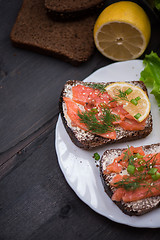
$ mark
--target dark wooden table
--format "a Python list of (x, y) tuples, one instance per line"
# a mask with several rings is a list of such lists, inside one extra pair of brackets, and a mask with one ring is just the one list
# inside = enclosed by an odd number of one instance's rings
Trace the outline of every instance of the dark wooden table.
[[(160, 229), (145, 229), (135, 228), (113, 222), (90, 209), (87, 205), (80, 200), (67, 183), (59, 167), (55, 150), (55, 127), (59, 112), (58, 105), (60, 93), (65, 82), (69, 79), (73, 79), (82, 80), (97, 69), (113, 62), (104, 57), (96, 50), (92, 58), (87, 62), (78, 67), (75, 67), (69, 64), (47, 56), (40, 55), (36, 53), (14, 48), (11, 44), (9, 36), (22, 2), (22, 0), (0, 0), (0, 111), (0, 240), (27, 240), (70, 239), (83, 239), (88, 240), (107, 239), (111, 240), (120, 239), (150, 239), (154, 240), (159, 239)], [(150, 53), (151, 50), (155, 51), (160, 55), (160, 26), (151, 13), (152, 31), (152, 35), (150, 43), (145, 53)]]

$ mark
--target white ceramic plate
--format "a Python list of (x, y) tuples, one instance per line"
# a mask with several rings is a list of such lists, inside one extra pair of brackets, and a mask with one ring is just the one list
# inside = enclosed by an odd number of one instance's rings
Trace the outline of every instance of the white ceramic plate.
[[(55, 142), (58, 159), (59, 164), (64, 175), (68, 183), (82, 201), (83, 201), (96, 212), (116, 222), (136, 227), (142, 227), (155, 228), (160, 227), (160, 209), (156, 209), (151, 212), (146, 214), (142, 216), (133, 216), (131, 217), (124, 214), (111, 200), (104, 191), (103, 185), (102, 185), (99, 173), (99, 169), (96, 165), (95, 161), (92, 157), (95, 150), (89, 151), (83, 150), (75, 146), (71, 141), (64, 127), (60, 115), (56, 127), (56, 138)], [(85, 79), (84, 81), (102, 82), (119, 81), (128, 81), (139, 80), (140, 76), (140, 72), (144, 69), (143, 64), (141, 60), (131, 60), (133, 61), (120, 62), (109, 65), (98, 70)], [(152, 107), (151, 109), (153, 118), (153, 130), (151, 134), (144, 139), (133, 141), (131, 142), (111, 145), (97, 149), (96, 150), (101, 156), (107, 148), (123, 148), (129, 145), (137, 146), (160, 142), (160, 129), (159, 125), (160, 117), (160, 113), (153, 95), (149, 95)]]

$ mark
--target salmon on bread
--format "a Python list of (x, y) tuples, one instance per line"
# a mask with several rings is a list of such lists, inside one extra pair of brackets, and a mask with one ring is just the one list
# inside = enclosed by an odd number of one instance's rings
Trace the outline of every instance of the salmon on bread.
[(138, 147), (129, 146), (128, 148), (124, 149), (114, 149), (106, 150), (102, 156), (100, 163), (100, 173), (102, 181), (105, 191), (112, 200), (125, 214), (130, 215), (135, 215), (139, 216), (149, 212), (160, 205), (160, 143), (155, 144)]
[[(117, 142), (123, 142), (127, 141), (134, 140), (145, 137), (152, 131), (152, 119), (151, 112), (142, 122), (138, 122), (124, 109), (122, 105), (117, 104), (117, 101), (110, 96), (106, 90), (105, 92), (105, 87), (112, 83), (103, 83), (85, 82), (73, 80), (69, 80), (65, 85), (60, 99), (60, 109), (62, 120), (67, 131), (71, 139), (78, 147), (86, 149), (90, 149), (101, 146), (107, 144)], [(147, 94), (147, 89), (143, 83), (138, 81), (133, 81), (132, 84), (141, 87)]]

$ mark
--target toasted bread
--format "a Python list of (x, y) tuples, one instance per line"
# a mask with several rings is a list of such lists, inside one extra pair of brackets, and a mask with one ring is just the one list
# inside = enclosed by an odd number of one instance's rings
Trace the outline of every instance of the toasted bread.
[(93, 37), (93, 29), (96, 18), (96, 15), (86, 17), (86, 18), (70, 22), (60, 22), (54, 21), (47, 16), (46, 11), (43, 0), (24, 0), (15, 23), (11, 32), (11, 40), (14, 46), (23, 48), (52, 56), (71, 63), (74, 65), (79, 65), (79, 64), (88, 60), (94, 52), (95, 48)]
[[(77, 85), (80, 84), (86, 86), (88, 85), (88, 83), (74, 80), (69, 80), (65, 85), (60, 98), (60, 103), (59, 105), (63, 123), (70, 137), (74, 144), (81, 148), (88, 150), (97, 147), (104, 145), (109, 144), (120, 142), (126, 142), (146, 137), (148, 135), (149, 135), (152, 130), (152, 117), (151, 112), (149, 115), (146, 121), (146, 125), (144, 129), (143, 130), (135, 131), (131, 131), (125, 130), (120, 127), (118, 127), (117, 135), (116, 139), (111, 139), (102, 137), (92, 133), (88, 131), (85, 131), (77, 127), (73, 126), (68, 118), (64, 101), (63, 97), (71, 97), (72, 95), (72, 87)], [(129, 82), (136, 85), (140, 87), (147, 93), (147, 90), (143, 82), (139, 81), (132, 81), (134, 82)], [(107, 84), (105, 83), (100, 83), (105, 85)], [(94, 84), (93, 82), (89, 84)], [(106, 83), (109, 84), (111, 83)]]
[(94, 14), (100, 10), (104, 5), (105, 1), (103, 0), (82, 0), (84, 1), (78, 0), (67, 0), (69, 1), (63, 0), (58, 1), (56, 0), (44, 0), (45, 6), (49, 15), (51, 17), (56, 20), (73, 20)]

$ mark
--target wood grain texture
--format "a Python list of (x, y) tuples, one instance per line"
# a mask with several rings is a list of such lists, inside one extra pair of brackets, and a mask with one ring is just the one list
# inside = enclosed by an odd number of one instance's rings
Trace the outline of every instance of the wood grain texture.
[[(92, 210), (80, 200), (68, 185), (59, 167), (54, 144), (56, 122), (59, 114), (58, 103), (61, 91), (65, 82), (70, 79), (82, 80), (96, 70), (113, 62), (104, 57), (97, 51), (93, 57), (87, 62), (78, 67), (74, 67), (67, 63), (55, 59), (51, 57), (43, 56), (33, 52), (15, 48), (11, 44), (9, 36), (22, 2), (22, 0), (18, 0), (10, 1), (0, 0), (0, 111), (0, 220), (0, 240), (72, 240), (85, 240), (110, 239), (108, 240), (127, 239), (133, 240), (137, 239), (146, 240), (148, 239), (159, 240), (160, 229), (137, 229), (112, 222), (96, 213)], [(160, 56), (160, 37), (159, 24), (153, 21), (151, 41), (145, 53), (150, 53), (151, 50), (156, 51)]]
[(115, 223), (96, 213), (80, 200), (67, 184), (60, 169), (56, 158), (56, 154), (53, 147), (54, 139), (54, 131), (51, 131), (40, 140), (38, 140), (29, 146), (17, 157), (23, 163), (18, 166), (8, 175), (1, 180), (0, 185), (1, 192), (0, 219), (1, 228), (0, 229), (0, 239), (11, 239), (15, 240), (26, 239), (30, 240), (69, 239), (73, 239), (78, 240), (83, 239), (87, 240), (108, 239), (114, 240), (121, 239), (128, 239), (132, 240), (137, 239), (147, 240), (149, 237), (155, 240), (159, 240), (160, 229), (137, 229), (119, 224)]

